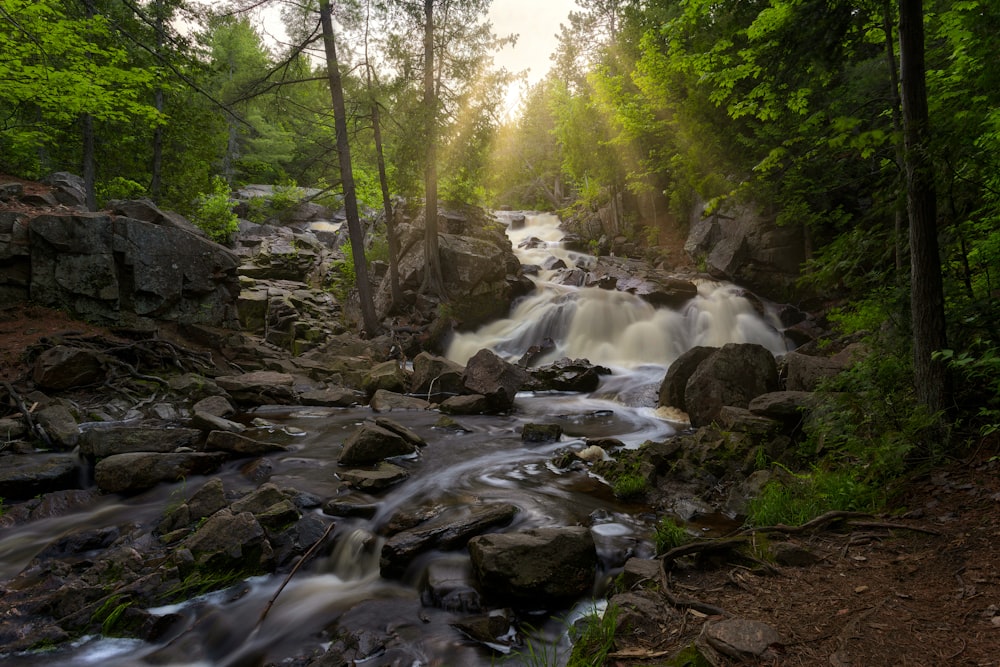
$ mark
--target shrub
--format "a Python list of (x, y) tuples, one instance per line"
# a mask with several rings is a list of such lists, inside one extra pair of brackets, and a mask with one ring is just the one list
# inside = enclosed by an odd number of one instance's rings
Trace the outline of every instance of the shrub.
[(238, 218), (232, 209), (229, 186), (222, 177), (216, 176), (212, 183), (212, 192), (200, 195), (198, 199), (198, 203), (192, 217), (192, 222), (206, 233), (215, 242), (226, 244), (231, 241), (238, 228)]

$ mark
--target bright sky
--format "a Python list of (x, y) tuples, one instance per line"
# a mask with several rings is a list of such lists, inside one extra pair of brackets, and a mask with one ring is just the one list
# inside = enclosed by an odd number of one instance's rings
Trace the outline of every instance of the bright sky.
[[(519, 34), (516, 46), (506, 48), (496, 55), (495, 63), (513, 72), (528, 70), (528, 85), (541, 80), (551, 67), (550, 55), (555, 51), (560, 23), (566, 23), (569, 12), (578, 9), (574, 0), (494, 0), (488, 15), (498, 35)], [(516, 86), (507, 93), (507, 112), (512, 111), (518, 103), (521, 90)]]
[[(519, 35), (516, 44), (505, 48), (495, 56), (495, 64), (514, 73), (527, 71), (527, 84), (531, 85), (542, 79), (551, 67), (550, 55), (555, 51), (560, 24), (566, 22), (569, 12), (578, 9), (575, 0), (493, 0), (488, 16), (497, 35), (505, 36), (514, 33)], [(261, 18), (266, 33), (283, 38), (284, 30), (280, 20), (277, 5), (272, 5), (263, 11)], [(523, 84), (514, 86), (507, 92), (505, 115), (515, 110), (519, 102)]]

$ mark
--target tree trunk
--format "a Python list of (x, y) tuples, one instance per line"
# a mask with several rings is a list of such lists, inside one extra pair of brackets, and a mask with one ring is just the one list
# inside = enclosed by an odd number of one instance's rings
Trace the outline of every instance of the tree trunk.
[[(906, 198), (904, 194), (905, 153), (903, 145), (898, 140), (895, 144), (895, 161), (897, 166), (899, 187), (894, 205), (894, 248), (897, 284), (901, 286), (904, 282), (906, 258), (906, 237), (904, 231), (904, 222), (906, 218)], [(894, 48), (892, 6), (890, 0), (883, 0), (883, 28), (885, 36), (885, 53), (890, 82), (891, 119), (893, 131), (898, 135), (902, 133), (901, 104), (896, 60)]]
[(899, 0), (900, 77), (901, 81), (911, 265), (911, 313), (913, 326), (915, 386), (918, 401), (934, 412), (943, 410), (946, 404), (947, 390), (946, 368), (942, 362), (934, 360), (932, 354), (946, 346), (943, 286), (936, 223), (936, 195), (932, 162), (928, 153), (930, 133), (925, 79), (922, 0)]
[(402, 294), (400, 286), (398, 265), (399, 257), (399, 241), (396, 234), (394, 214), (388, 184), (382, 142), (379, 104), (373, 100), (372, 109), (372, 117), (377, 164), (384, 211), (389, 254), (390, 293), (392, 300), (390, 311), (402, 304)]
[(362, 315), (364, 331), (369, 335), (376, 335), (381, 328), (376, 317), (364, 253), (364, 236), (358, 211), (356, 191), (353, 175), (342, 84), (336, 53), (330, 4), (330, 0), (320, 0), (320, 11), (329, 83), (335, 119), (335, 131), (347, 221)]
[(440, 260), (438, 234), (437, 188), (436, 154), (437, 150), (435, 77), (434, 76), (434, 53), (433, 0), (424, 0), (425, 23), (424, 28), (424, 95), (426, 158), (424, 179), (425, 183), (425, 273), (422, 288), (423, 292), (441, 296), (445, 295)]
[[(86, 204), (87, 210), (93, 211), (97, 209), (95, 184), (96, 182), (95, 141), (94, 118), (89, 114), (83, 114), (81, 118), (82, 136), (82, 176), (84, 181)], [(91, 20), (96, 12), (91, 0), (85, 0), (84, 4), (86, 17)]]
[[(151, 175), (149, 192), (152, 200), (157, 203), (160, 196), (161, 184), (163, 141), (164, 132), (162, 124), (157, 124), (154, 130), (152, 146)], [(155, 52), (159, 57), (163, 48), (163, 36), (165, 11), (162, 0), (157, 0), (153, 7), (155, 15), (154, 29), (156, 34)], [(154, 92), (154, 106), (158, 113), (162, 114), (164, 106), (163, 88), (158, 86)]]

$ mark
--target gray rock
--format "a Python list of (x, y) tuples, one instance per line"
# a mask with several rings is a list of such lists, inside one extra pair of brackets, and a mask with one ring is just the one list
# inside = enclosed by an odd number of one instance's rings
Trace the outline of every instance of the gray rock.
[(774, 435), (783, 431), (783, 422), (754, 413), (747, 409), (727, 405), (720, 409), (714, 421), (723, 430), (766, 436)]
[(273, 550), (267, 539), (263, 528), (251, 512), (234, 513), (228, 509), (223, 509), (210, 517), (198, 530), (183, 542), (183, 547), (189, 550), (194, 555), (196, 562), (220, 570), (235, 569), (242, 572), (251, 571), (261, 572), (268, 568), (273, 557)]
[(35, 416), (36, 421), (44, 430), (51, 440), (53, 444), (62, 449), (67, 450), (75, 447), (80, 437), (80, 432), (75, 419), (70, 410), (60, 403), (55, 403), (38, 411)]
[(339, 475), (343, 481), (352, 487), (363, 491), (374, 492), (382, 490), (403, 481), (409, 477), (409, 473), (405, 469), (385, 461), (380, 461), (374, 469), (365, 469), (355, 468), (340, 470)]
[(256, 371), (234, 376), (223, 376), (216, 378), (216, 382), (219, 386), (230, 394), (236, 403), (242, 405), (293, 404), (298, 400), (293, 388), (295, 378), (290, 374), (271, 371)]
[(19, 416), (17, 417), (8, 417), (0, 418), (0, 441), (5, 442), (9, 442), (23, 437), (28, 434), (29, 430), (28, 426), (24, 419)]
[(390, 457), (413, 454), (416, 450), (416, 446), (411, 442), (397, 433), (370, 423), (365, 423), (346, 440), (338, 462), (343, 466), (360, 466), (374, 464)]
[(415, 556), (431, 549), (454, 549), (464, 547), (471, 537), (489, 528), (509, 524), (519, 509), (515, 506), (503, 503), (462, 509), (443, 514), (414, 528), (393, 535), (384, 544), (381, 552), (380, 565), (383, 576), (398, 577), (403, 575), (406, 568)]
[(374, 366), (365, 377), (363, 383), (363, 388), (370, 397), (379, 390), (384, 390), (396, 393), (404, 393), (410, 386), (410, 373), (396, 361), (387, 361)]
[(424, 352), (420, 352), (413, 360), (413, 371), (410, 387), (410, 393), (423, 396), (429, 400), (440, 401), (444, 398), (462, 393), (464, 389), (462, 378), (465, 370), (463, 366), (447, 359)]
[(429, 408), (430, 404), (426, 401), (420, 398), (408, 396), (383, 389), (378, 389), (371, 398), (370, 405), (371, 409), (376, 412), (388, 412), (394, 410), (424, 410)]
[(480, 535), (471, 539), (468, 544), (474, 571), (487, 597), (533, 606), (559, 604), (592, 592), (597, 562), (596, 550), (592, 536), (588, 528), (575, 526), (563, 528), (541, 528), (512, 533)]
[(204, 398), (198, 401), (192, 406), (192, 410), (196, 415), (199, 413), (211, 415), (216, 417), (225, 418), (235, 414), (236, 410), (226, 397), (219, 395), (212, 395)]
[(162, 453), (173, 452), (181, 447), (194, 448), (200, 440), (202, 434), (200, 430), (185, 428), (165, 428), (115, 425), (94, 427), (83, 432), (79, 441), (80, 453), (90, 459), (97, 459), (118, 454), (137, 452), (158, 452)]
[(685, 387), (684, 402), (693, 427), (710, 425), (724, 405), (747, 408), (751, 399), (762, 394), (777, 390), (778, 384), (777, 368), (773, 355), (764, 347), (754, 344), (728, 344), (713, 353), (701, 363), (690, 377)]
[(208, 451), (223, 451), (239, 456), (259, 456), (287, 450), (283, 445), (256, 440), (233, 432), (219, 430), (210, 432), (206, 440), (205, 446)]
[(33, 379), (36, 385), (44, 389), (61, 390), (89, 385), (103, 381), (105, 374), (104, 363), (101, 355), (93, 351), (61, 345), (57, 345), (44, 351), (35, 361), (33, 372)]
[(394, 433), (402, 437), (417, 447), (423, 447), (427, 445), (426, 441), (412, 430), (386, 417), (377, 417), (374, 421), (376, 425)]
[(447, 611), (468, 613), (481, 611), (483, 607), (481, 596), (476, 589), (468, 556), (457, 560), (448, 560), (437, 558), (428, 564), (421, 594), (421, 598), (425, 606), (433, 606)]
[(686, 412), (684, 393), (688, 381), (699, 365), (719, 348), (695, 346), (680, 356), (670, 365), (658, 391), (658, 406), (671, 406)]
[(815, 553), (800, 544), (790, 541), (785, 542), (779, 541), (773, 541), (769, 544), (768, 548), (776, 563), (780, 565), (794, 567), (808, 567), (821, 562), (822, 558)]
[(492, 612), (462, 618), (452, 624), (457, 629), (470, 638), (492, 648), (499, 646), (512, 646), (514, 639), (512, 613), (508, 610), (493, 610)]
[(558, 424), (544, 424), (528, 423), (523, 426), (521, 436), (521, 440), (528, 443), (548, 443), (557, 442), (562, 434), (562, 427)]
[(440, 404), (439, 408), (442, 413), (460, 415), (470, 415), (483, 414), (489, 411), (489, 403), (486, 397), (480, 394), (469, 394), (465, 395), (455, 396), (447, 399)]
[(528, 376), (524, 371), (505, 361), (488, 349), (481, 349), (468, 362), (462, 380), (467, 393), (483, 395), (486, 399), (489, 410), (493, 412), (506, 412), (512, 408), (516, 393), (527, 383)]
[(816, 390), (822, 380), (832, 378), (850, 366), (849, 361), (842, 358), (820, 357), (807, 355), (792, 351), (785, 355), (786, 374), (787, 372), (786, 387), (788, 391), (800, 391), (811, 392)]
[(551, 364), (528, 369), (532, 380), (530, 388), (537, 391), (551, 390), (589, 393), (597, 390), (602, 375), (611, 375), (610, 369), (602, 366), (595, 366), (585, 359), (570, 360), (566, 357)]
[(134, 493), (148, 489), (162, 482), (177, 482), (194, 475), (212, 473), (228, 458), (224, 453), (169, 453), (135, 452), (129, 453), (115, 454), (102, 459), (95, 465), (95, 482), (102, 491), (113, 493)]
[(0, 496), (8, 501), (26, 500), (38, 495), (55, 491), (82, 488), (82, 471), (78, 457), (66, 454), (31, 454), (4, 456), (0, 465)]
[(735, 618), (706, 623), (704, 634), (705, 638), (710, 646), (724, 655), (737, 660), (764, 656), (772, 645), (779, 645), (783, 642), (781, 636), (771, 626), (759, 621)]
[(224, 431), (234, 433), (241, 433), (247, 428), (241, 424), (226, 419), (222, 417), (196, 410), (191, 419), (190, 426), (205, 432), (216, 431)]
[(303, 405), (311, 406), (332, 407), (351, 407), (363, 403), (365, 399), (365, 395), (361, 392), (355, 390), (342, 387), (334, 387), (325, 389), (303, 392), (300, 396), (300, 400)]

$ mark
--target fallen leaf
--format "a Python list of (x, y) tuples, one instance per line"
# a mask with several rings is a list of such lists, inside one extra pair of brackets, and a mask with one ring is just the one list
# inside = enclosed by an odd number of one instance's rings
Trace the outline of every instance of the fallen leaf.
[(854, 591), (856, 593), (863, 593), (865, 592), (870, 588), (866, 585), (860, 585), (856, 587), (855, 586)]

